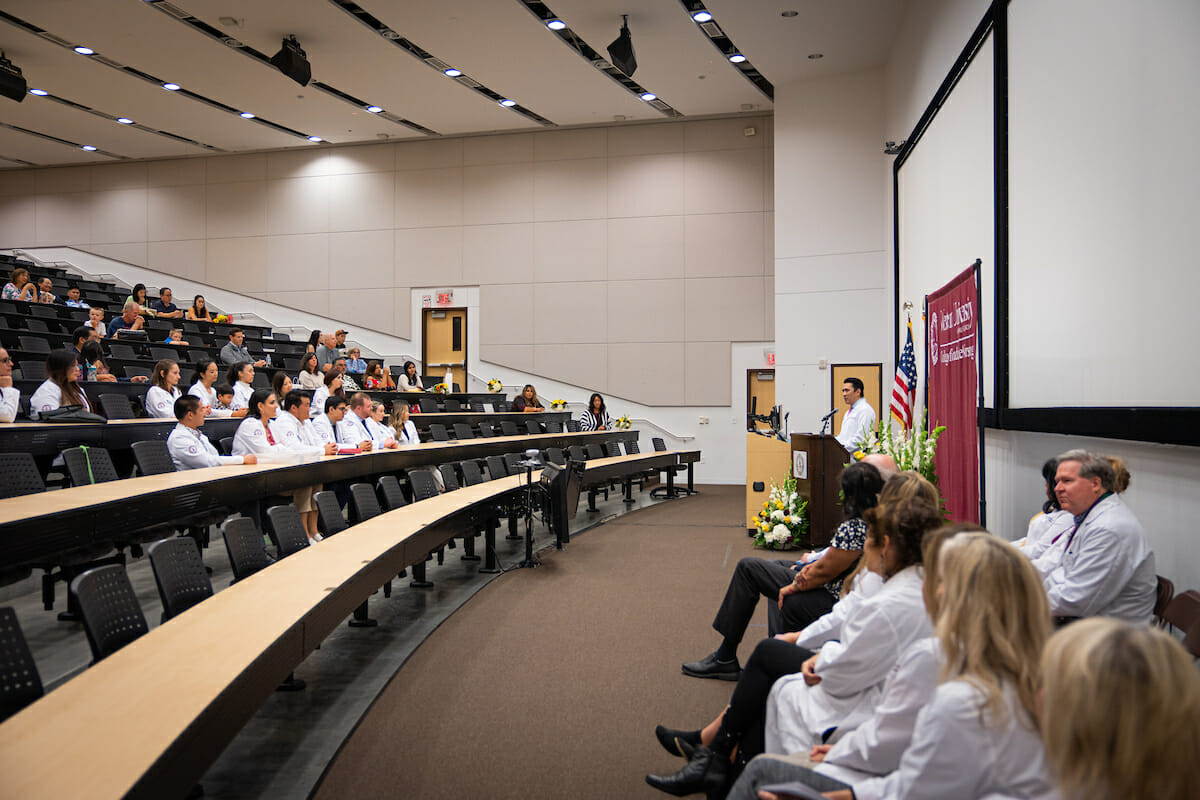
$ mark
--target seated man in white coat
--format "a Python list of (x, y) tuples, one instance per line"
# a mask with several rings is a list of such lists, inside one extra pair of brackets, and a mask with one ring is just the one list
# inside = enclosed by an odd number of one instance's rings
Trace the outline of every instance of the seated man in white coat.
[(366, 435), (356, 415), (348, 413), (346, 400), (336, 396), (330, 396), (325, 403), (325, 413), (313, 419), (314, 428), (323, 442), (333, 442), (340, 447), (359, 448), (365, 452), (370, 450), (372, 442)]
[[(309, 418), (310, 398), (299, 390), (288, 391), (283, 400), (283, 410), (269, 423), (273, 437), (282, 446), (299, 453), (307, 459), (337, 454), (337, 443), (324, 440)], [(300, 509), (300, 515), (310, 541), (317, 542), (323, 540), (318, 531), (318, 510), (310, 504), (307, 509)], [(323, 487), (318, 485), (311, 488), (314, 493)]]
[(1074, 529), (1068, 532), (1061, 563), (1043, 580), (1053, 614), (1061, 619), (1109, 615), (1135, 624), (1151, 622), (1156, 599), (1157, 585), (1154, 556), (1143, 527), (1115, 491), (1115, 472), (1107, 459), (1084, 450), (1071, 450), (1058, 457), (1055, 491), (1060, 507), (1074, 516)]
[(385, 427), (372, 425), (373, 420), (371, 418), (372, 402), (370, 397), (366, 393), (358, 392), (351, 396), (349, 403), (351, 411), (347, 418), (361, 429), (354, 434), (360, 437), (364, 432), (371, 442), (372, 449), (395, 449), (399, 447), (394, 437), (390, 436)]
[(178, 423), (169, 436), (167, 443), (172, 460), (177, 470), (183, 470), (237, 464), (256, 464), (256, 456), (252, 454), (229, 456), (221, 455), (204, 434), (199, 429), (204, 424), (205, 414), (199, 399), (191, 395), (183, 395), (175, 401), (174, 410)]
[(876, 419), (875, 412), (871, 405), (863, 398), (864, 384), (858, 377), (848, 377), (844, 380), (842, 390), (843, 400), (850, 408), (846, 413), (839, 432), (835, 438), (848, 452), (853, 453), (875, 425)]
[(14, 422), (19, 410), (20, 390), (13, 386), (12, 372), (13, 362), (7, 351), (0, 346), (0, 422)]

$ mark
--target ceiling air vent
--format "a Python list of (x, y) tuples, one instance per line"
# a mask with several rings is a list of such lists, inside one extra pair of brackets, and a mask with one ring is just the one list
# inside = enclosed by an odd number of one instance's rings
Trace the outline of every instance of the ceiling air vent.
[(155, 8), (162, 10), (180, 19), (186, 19), (191, 17), (191, 14), (171, 4), (171, 3), (160, 0), (160, 2), (155, 3)]
[(699, 23), (700, 28), (710, 37), (713, 38), (724, 36), (722, 29), (713, 21), (708, 21), (710, 22)]
[(473, 89), (480, 87), (482, 84), (464, 75), (456, 78), (456, 81), (463, 85)]
[(449, 65), (445, 62), (435, 57), (430, 57), (424, 60), (429, 65), (435, 69), (442, 72), (449, 68)]

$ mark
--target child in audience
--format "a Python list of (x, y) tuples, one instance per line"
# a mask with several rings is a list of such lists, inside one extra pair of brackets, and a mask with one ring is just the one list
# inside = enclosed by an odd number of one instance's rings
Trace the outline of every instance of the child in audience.
[(106, 337), (106, 327), (104, 321), (104, 309), (94, 305), (89, 308), (89, 318), (84, 324), (85, 326), (96, 330), (101, 337)]
[(181, 345), (188, 346), (190, 343), (182, 339), (183, 332), (181, 328), (173, 328), (163, 343), (174, 345)]
[(234, 390), (227, 384), (223, 383), (216, 386), (215, 391), (216, 403), (213, 407), (213, 411), (225, 411), (232, 412), (231, 416), (245, 415), (247, 408), (233, 409), (234, 395)]

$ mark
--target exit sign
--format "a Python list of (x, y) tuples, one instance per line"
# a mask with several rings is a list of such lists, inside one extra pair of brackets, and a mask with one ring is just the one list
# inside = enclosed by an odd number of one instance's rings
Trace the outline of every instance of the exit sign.
[(439, 306), (448, 306), (453, 305), (453, 290), (437, 291), (436, 298), (436, 304)]
[(775, 366), (775, 351), (770, 351), (765, 354), (766, 356), (766, 362), (768, 366)]

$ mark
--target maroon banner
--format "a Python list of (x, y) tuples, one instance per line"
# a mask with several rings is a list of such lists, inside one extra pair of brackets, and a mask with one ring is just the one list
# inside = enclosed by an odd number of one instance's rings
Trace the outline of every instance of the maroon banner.
[(947, 427), (938, 441), (935, 459), (940, 491), (952, 520), (979, 522), (979, 446), (977, 414), (978, 392), (978, 318), (979, 303), (975, 266), (964, 271), (944, 287), (927, 296), (927, 327), (926, 350), (928, 385), (928, 422), (930, 430), (940, 425)]

